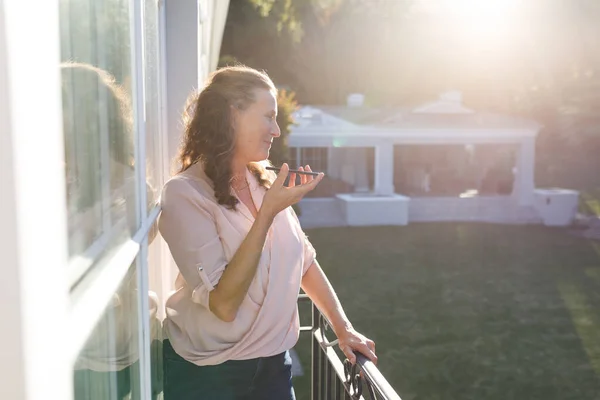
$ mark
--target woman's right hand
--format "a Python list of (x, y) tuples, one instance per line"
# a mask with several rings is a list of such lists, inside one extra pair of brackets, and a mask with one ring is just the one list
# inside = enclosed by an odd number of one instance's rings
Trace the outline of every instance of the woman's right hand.
[[(307, 175), (300, 175), (301, 179), (301, 183), (296, 186), (296, 174), (292, 172), (287, 188), (284, 184), (289, 172), (288, 164), (284, 162), (276, 179), (266, 193), (260, 211), (266, 213), (270, 218), (274, 218), (278, 213), (290, 206), (298, 202), (309, 192), (314, 189), (323, 178), (325, 174), (321, 173), (315, 177)], [(312, 171), (307, 164), (306, 171)], [(301, 166), (298, 170), (304, 170)]]

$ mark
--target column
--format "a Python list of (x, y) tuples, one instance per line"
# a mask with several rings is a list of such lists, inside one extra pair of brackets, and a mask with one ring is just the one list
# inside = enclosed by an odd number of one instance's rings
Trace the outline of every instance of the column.
[(367, 161), (366, 148), (361, 147), (353, 149), (354, 157), (355, 186), (355, 192), (362, 193), (370, 192), (369, 183), (367, 168)]
[(327, 172), (328, 176), (334, 179), (338, 179), (340, 174), (339, 175), (340, 165), (340, 155), (341, 149), (332, 147), (328, 148)]
[(394, 194), (393, 172), (394, 168), (394, 151), (392, 143), (384, 143), (376, 146), (375, 155), (375, 178), (374, 193), (380, 195), (390, 195)]
[(535, 178), (534, 168), (535, 162), (535, 137), (527, 137), (522, 140), (519, 149), (516, 162), (517, 172), (514, 180), (513, 195), (517, 198), (518, 204), (524, 206), (533, 205), (534, 200)]

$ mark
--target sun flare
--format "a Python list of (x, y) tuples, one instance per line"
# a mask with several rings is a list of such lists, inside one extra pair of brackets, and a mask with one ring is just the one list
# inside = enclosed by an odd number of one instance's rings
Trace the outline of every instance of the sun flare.
[(501, 34), (510, 29), (511, 23), (514, 17), (514, 13), (517, 8), (522, 5), (520, 0), (440, 0), (439, 4), (446, 15), (453, 17), (459, 20), (465, 29), (468, 29), (472, 34), (485, 35)]

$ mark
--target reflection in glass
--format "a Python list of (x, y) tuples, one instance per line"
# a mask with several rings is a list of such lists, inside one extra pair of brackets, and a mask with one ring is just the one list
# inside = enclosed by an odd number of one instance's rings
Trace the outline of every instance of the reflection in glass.
[(161, 320), (159, 318), (158, 311), (159, 300), (157, 294), (150, 290), (149, 295), (150, 319), (150, 341), (151, 385), (151, 395), (153, 400), (161, 398), (163, 390), (163, 366), (162, 359), (163, 349), (162, 345), (163, 341), (162, 326)]
[(61, 68), (65, 146), (65, 169), (67, 184), (66, 192), (68, 210), (69, 254), (92, 262), (98, 259), (100, 254), (130, 237), (137, 227), (135, 204), (134, 135), (132, 114), (129, 19), (129, 5), (127, 1), (115, 0), (96, 1), (90, 0), (61, 0), (60, 5), (61, 54)]
[[(129, 400), (140, 399), (140, 390), (141, 384), (139, 358), (139, 343), (142, 325), (139, 310), (139, 294), (136, 267), (134, 262), (116, 293), (112, 297), (95, 328), (80, 353), (74, 367), (74, 386), (75, 400)], [(149, 306), (150, 348), (151, 375), (150, 380), (152, 400), (160, 398), (162, 391), (162, 327), (158, 315), (158, 296), (151, 290), (148, 294)]]
[(140, 383), (139, 353), (140, 321), (138, 307), (138, 292), (135, 262), (131, 267), (118, 290), (112, 297), (97, 325), (80, 353), (74, 367), (74, 388), (75, 400), (107, 400), (140, 399)]

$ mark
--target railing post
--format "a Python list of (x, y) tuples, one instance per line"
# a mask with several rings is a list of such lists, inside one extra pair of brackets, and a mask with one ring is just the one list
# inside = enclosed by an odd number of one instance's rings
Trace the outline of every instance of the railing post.
[(342, 386), (342, 382), (340, 378), (336, 376), (335, 381), (335, 386), (334, 388), (335, 392), (334, 397), (336, 400), (340, 400), (342, 398), (344, 390)]
[[(330, 362), (327, 356), (326, 352), (326, 348), (323, 347), (323, 343), (319, 342), (318, 345), (320, 361), (319, 364), (319, 400), (330, 400), (326, 397), (327, 395), (327, 391), (326, 374), (327, 366)], [(316, 310), (318, 317), (318, 328), (322, 336), (324, 331), (325, 321), (323, 316), (317, 308)]]
[(318, 342), (314, 335), (315, 331), (318, 327), (319, 312), (317, 308), (313, 302), (312, 307), (312, 321), (311, 340), (312, 344), (311, 357), (312, 364), (311, 375), (311, 400), (319, 400), (319, 387), (320, 347)]
[(332, 394), (333, 390), (332, 383), (332, 377), (333, 373), (332, 368), (333, 370), (331, 363), (327, 362), (326, 364), (325, 375), (325, 399), (329, 400), (332, 399)]

